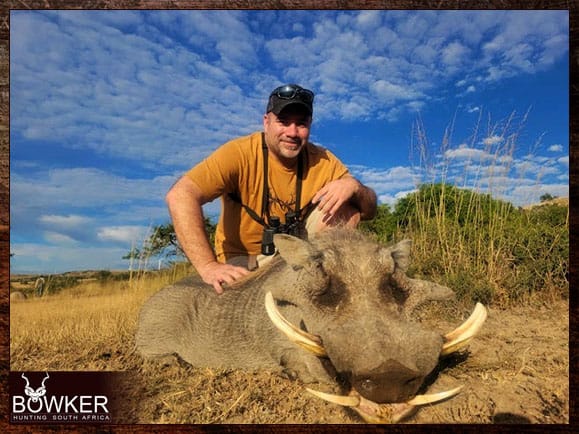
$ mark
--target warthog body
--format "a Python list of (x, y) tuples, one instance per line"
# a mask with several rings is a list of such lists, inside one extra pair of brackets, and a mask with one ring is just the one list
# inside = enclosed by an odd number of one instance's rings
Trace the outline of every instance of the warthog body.
[[(405, 274), (409, 264), (410, 241), (404, 241), (388, 248), (371, 241), (356, 231), (332, 230), (318, 235), (308, 242), (284, 235), (276, 235), (275, 241), (280, 254), (271, 264), (218, 296), (209, 286), (194, 278), (189, 278), (163, 289), (148, 300), (141, 311), (136, 339), (137, 348), (144, 356), (152, 357), (175, 353), (194, 366), (251, 369), (283, 369), (305, 381), (336, 382), (336, 374), (347, 381), (361, 396), (378, 403), (400, 403), (415, 395), (426, 377), (438, 363), (445, 338), (411, 319), (414, 308), (423, 301), (453, 297), (451, 289), (433, 283), (409, 278)], [(320, 337), (326, 354), (322, 357), (309, 353), (288, 340), (271, 322), (264, 307), (264, 298), (267, 292), (272, 292), (278, 309), (286, 319), (309, 333)]]

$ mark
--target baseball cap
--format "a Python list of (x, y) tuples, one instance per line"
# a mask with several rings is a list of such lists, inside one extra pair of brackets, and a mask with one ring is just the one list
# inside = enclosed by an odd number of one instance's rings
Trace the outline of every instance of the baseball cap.
[(266, 113), (272, 112), (278, 116), (284, 108), (292, 104), (303, 106), (311, 117), (313, 110), (314, 93), (311, 91), (296, 84), (287, 84), (274, 89), (271, 93), (269, 97)]

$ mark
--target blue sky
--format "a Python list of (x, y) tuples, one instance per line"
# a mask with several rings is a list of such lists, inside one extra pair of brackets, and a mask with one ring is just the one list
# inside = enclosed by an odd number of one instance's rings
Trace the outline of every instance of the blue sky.
[[(49, 273), (89, 269), (127, 269), (128, 261), (120, 259), (134, 246), (140, 247), (153, 226), (170, 221), (163, 196), (177, 178), (225, 141), (260, 129), (268, 93), (281, 83), (296, 82), (316, 92), (311, 140), (333, 151), (361, 181), (375, 189), (381, 203), (392, 204), (424, 182), (444, 180), (455, 185), (487, 192), (518, 205), (537, 202), (543, 193), (568, 197), (569, 171), (569, 14), (565, 11), (11, 11), (10, 20), (11, 253), (11, 271)], [(217, 200), (204, 208), (207, 215), (216, 217), (220, 206)]]

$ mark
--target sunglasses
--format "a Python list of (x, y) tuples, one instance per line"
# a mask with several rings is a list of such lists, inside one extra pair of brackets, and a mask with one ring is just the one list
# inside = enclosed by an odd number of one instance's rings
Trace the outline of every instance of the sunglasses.
[(275, 89), (271, 94), (270, 97), (275, 95), (277, 97), (281, 99), (290, 100), (297, 98), (301, 101), (308, 104), (312, 104), (314, 99), (314, 93), (297, 85), (285, 85)]

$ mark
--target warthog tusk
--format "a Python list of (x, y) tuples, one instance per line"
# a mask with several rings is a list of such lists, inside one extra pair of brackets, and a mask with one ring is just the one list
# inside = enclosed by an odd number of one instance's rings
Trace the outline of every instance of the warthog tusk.
[(478, 332), (487, 318), (487, 310), (482, 304), (477, 303), (473, 312), (467, 320), (463, 324), (453, 331), (445, 335), (444, 338), (445, 342), (442, 347), (441, 356), (445, 356), (454, 352), (467, 345), (468, 343)]
[(331, 394), (323, 392), (308, 388), (306, 388), (307, 391), (316, 396), (326, 401), (334, 403), (340, 405), (350, 407), (359, 407), (361, 400), (361, 395), (350, 395), (348, 396)]
[(458, 394), (462, 390), (463, 386), (459, 386), (455, 388), (447, 391), (430, 394), (423, 395), (419, 395), (405, 403), (416, 406), (420, 406), (439, 402), (445, 400), (454, 396)]
[(268, 315), (274, 326), (287, 336), (289, 340), (320, 357), (325, 357), (327, 354), (319, 337), (306, 332), (298, 328), (285, 319), (281, 314), (277, 308), (272, 293), (268, 292), (265, 297), (265, 307)]
[(442, 401), (452, 397), (459, 393), (463, 385), (451, 390), (432, 394), (420, 395), (404, 403), (379, 404), (362, 397), (358, 392), (352, 391), (349, 396), (345, 396), (330, 394), (306, 388), (307, 391), (320, 398), (330, 402), (344, 406), (350, 407), (359, 413), (362, 418), (367, 422), (385, 424), (398, 422), (412, 413), (417, 407)]

